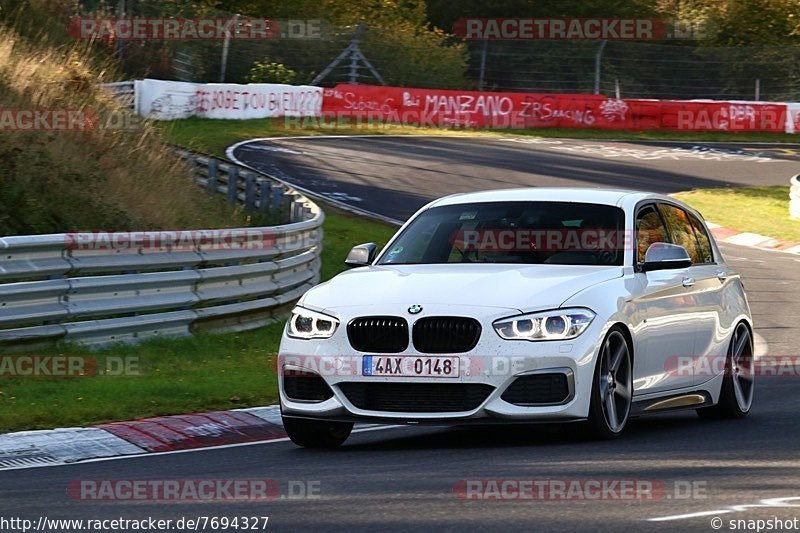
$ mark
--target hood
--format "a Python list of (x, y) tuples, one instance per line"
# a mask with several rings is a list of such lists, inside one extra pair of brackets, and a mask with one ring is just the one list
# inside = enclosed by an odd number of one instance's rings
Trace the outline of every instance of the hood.
[(437, 264), (433, 265), (390, 265), (363, 267), (347, 271), (307, 292), (300, 303), (319, 310), (386, 304), (437, 304), (511, 308), (524, 312), (540, 309), (556, 308), (573, 295), (590, 286), (622, 276), (622, 266), (524, 265), (497, 264)]

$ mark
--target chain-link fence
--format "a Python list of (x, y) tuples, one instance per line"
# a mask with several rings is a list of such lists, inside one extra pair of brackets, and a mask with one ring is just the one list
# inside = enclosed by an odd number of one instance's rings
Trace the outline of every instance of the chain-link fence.
[[(443, 39), (367, 27), (359, 34), (356, 26), (334, 27), (319, 21), (295, 21), (295, 24), (314, 24), (318, 30), (312, 35), (305, 34), (258, 40), (231, 39), (226, 47), (224, 40), (166, 41), (129, 41), (117, 43), (117, 51), (127, 76), (209, 82), (225, 81), (242, 83), (252, 81), (307, 84), (313, 81), (326, 87), (344, 81), (379, 85), (381, 77), (386, 84), (399, 86), (533, 92), (574, 93), (598, 93), (626, 98), (688, 99), (727, 99), (787, 101), (800, 99), (800, 47), (711, 47), (689, 40), (666, 43), (619, 41), (464, 41), (454, 37)], [(358, 49), (378, 73), (377, 78), (365, 62), (345, 52), (357, 36)], [(214, 12), (213, 17), (235, 17), (232, 13)]]
[(796, 100), (800, 95), (800, 48), (780, 47), (743, 47), (729, 48), (704, 46), (689, 41), (679, 44), (657, 44), (645, 42), (615, 41), (474, 41), (469, 43), (469, 78), (476, 81), (483, 89), (543, 92), (591, 93), (598, 89), (600, 93), (630, 98), (691, 99)]

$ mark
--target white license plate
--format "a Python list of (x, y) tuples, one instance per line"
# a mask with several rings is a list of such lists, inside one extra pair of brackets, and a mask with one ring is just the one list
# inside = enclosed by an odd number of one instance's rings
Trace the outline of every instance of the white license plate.
[(425, 377), (458, 378), (460, 371), (460, 357), (427, 357), (405, 356), (379, 356), (364, 356), (362, 366), (362, 376)]

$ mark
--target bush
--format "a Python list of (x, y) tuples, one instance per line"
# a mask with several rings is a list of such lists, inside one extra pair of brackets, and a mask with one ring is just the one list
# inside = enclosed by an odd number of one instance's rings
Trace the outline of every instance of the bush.
[(296, 76), (296, 72), (279, 63), (265, 60), (259, 62), (255, 62), (253, 66), (250, 70), (247, 77), (247, 81), (253, 83), (269, 83), (290, 84), (294, 83)]

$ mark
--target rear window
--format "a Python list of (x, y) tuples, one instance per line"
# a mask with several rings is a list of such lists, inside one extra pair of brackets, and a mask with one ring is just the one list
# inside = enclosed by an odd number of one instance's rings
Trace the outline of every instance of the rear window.
[(419, 215), (382, 256), (378, 264), (504, 263), (588, 265), (622, 265), (624, 246), (624, 214), (620, 208), (601, 204), (556, 202), (485, 202), (434, 207)]

